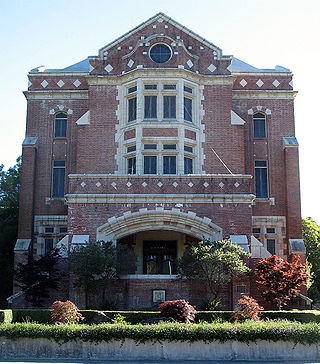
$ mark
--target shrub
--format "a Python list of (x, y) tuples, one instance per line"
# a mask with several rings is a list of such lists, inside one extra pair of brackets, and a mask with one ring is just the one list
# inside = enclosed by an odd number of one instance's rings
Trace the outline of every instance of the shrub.
[(76, 305), (70, 301), (56, 301), (52, 304), (51, 309), (52, 309), (51, 316), (51, 321), (55, 323), (65, 323), (63, 324), (76, 323), (81, 321), (84, 319), (80, 312), (79, 311)]
[(206, 311), (216, 311), (219, 307), (221, 303), (222, 302), (218, 299), (213, 299), (211, 300), (207, 300), (202, 302), (201, 306), (201, 310)]
[(234, 321), (255, 320), (256, 321), (260, 320), (260, 318), (259, 314), (262, 309), (263, 311), (263, 307), (259, 305), (257, 301), (253, 298), (249, 296), (243, 295), (237, 302), (238, 306), (240, 306), (241, 310), (237, 311), (236, 311), (232, 314), (231, 319)]
[(29, 322), (46, 323), (50, 323), (51, 321), (51, 310), (49, 309), (13, 309), (13, 322)]
[(161, 312), (161, 316), (168, 317), (170, 317), (180, 322), (187, 323), (193, 322), (195, 318), (196, 311), (194, 306), (190, 305), (186, 300), (175, 300), (171, 301), (166, 301), (162, 303), (158, 306)]
[(12, 310), (8, 309), (4, 310), (0, 310), (0, 323), (11, 323), (12, 321), (13, 316), (12, 314)]

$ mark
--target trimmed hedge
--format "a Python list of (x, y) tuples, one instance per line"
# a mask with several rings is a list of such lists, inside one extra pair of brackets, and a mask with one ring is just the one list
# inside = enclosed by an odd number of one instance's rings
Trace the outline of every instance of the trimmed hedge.
[(190, 342), (203, 341), (207, 343), (215, 341), (225, 342), (231, 340), (242, 342), (255, 342), (259, 340), (274, 341), (272, 342), (283, 341), (305, 344), (320, 344), (320, 324), (314, 323), (303, 324), (298, 322), (278, 321), (260, 322), (248, 321), (244, 323), (220, 323), (206, 324), (208, 323), (196, 324), (166, 323), (151, 325), (131, 325), (118, 324), (84, 325), (46, 325), (29, 323), (25, 324), (0, 324), (0, 337), (9, 339), (30, 338), (34, 339), (45, 338), (61, 343), (79, 340), (96, 343), (101, 342), (108, 342), (112, 340), (118, 340), (133, 339), (137, 344), (149, 341), (159, 341)]
[[(313, 322), (320, 323), (320, 311), (313, 311), (261, 311), (261, 318), (264, 320), (280, 320), (297, 321), (303, 323)], [(50, 318), (51, 312), (49, 309), (13, 309), (13, 322), (26, 322), (49, 323), (51, 322)], [(116, 314), (120, 314), (125, 317), (125, 321), (131, 324), (137, 324), (144, 320), (160, 317), (161, 315), (159, 311), (102, 311), (108, 316), (114, 320)], [(196, 315), (196, 322), (204, 322), (223, 321), (230, 321), (230, 318), (233, 311), (198, 311)], [(80, 310), (81, 314), (85, 317), (84, 323), (90, 323), (96, 310)], [(11, 310), (3, 310), (7, 312)], [(0, 318), (0, 323), (1, 322), (1, 315)]]
[(0, 323), (4, 323), (7, 324), (12, 322), (13, 320), (13, 316), (12, 311), (11, 309), (8, 309), (4, 310), (0, 310)]

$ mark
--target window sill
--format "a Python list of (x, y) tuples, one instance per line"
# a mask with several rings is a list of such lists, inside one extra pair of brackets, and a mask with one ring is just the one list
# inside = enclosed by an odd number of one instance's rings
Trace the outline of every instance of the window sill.
[(120, 275), (120, 279), (164, 279), (166, 280), (171, 279), (178, 279), (179, 277), (178, 275), (174, 274), (171, 275), (167, 274), (130, 274), (126, 275)]

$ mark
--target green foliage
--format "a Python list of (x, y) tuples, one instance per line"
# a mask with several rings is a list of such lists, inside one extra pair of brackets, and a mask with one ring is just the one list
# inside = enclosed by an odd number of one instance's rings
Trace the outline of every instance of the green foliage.
[(256, 266), (255, 271), (257, 282), (260, 286), (261, 293), (268, 302), (275, 303), (280, 310), (289, 300), (297, 294), (299, 286), (307, 283), (308, 276), (305, 264), (300, 263), (300, 255), (293, 255), (291, 261), (289, 262), (275, 255), (270, 256), (270, 257), (259, 260)]
[(53, 323), (72, 324), (77, 323), (83, 320), (84, 320), (84, 318), (79, 311), (79, 310), (75, 304), (68, 300), (69, 301), (62, 302), (64, 301), (54, 301), (51, 307), (51, 320)]
[(0, 310), (0, 324), (3, 323), (11, 323), (13, 319), (13, 317), (12, 310), (8, 309), (6, 310)]
[(44, 299), (50, 297), (50, 290), (55, 290), (59, 288), (59, 285), (62, 275), (57, 268), (57, 264), (60, 258), (59, 249), (55, 249), (37, 259), (30, 257), (28, 262), (25, 264), (19, 263), (16, 270), (15, 277), (19, 287), (25, 292), (25, 297), (28, 302), (31, 302), (34, 307), (41, 307)]
[(125, 318), (124, 316), (119, 313), (114, 316), (114, 320), (116, 320), (118, 324), (128, 324), (128, 323)]
[[(12, 294), (13, 278), (13, 249), (17, 238), (18, 224), (19, 189), (20, 187), (20, 172), (21, 164), (20, 159), (18, 157), (16, 165), (4, 172), (3, 165), (0, 165), (0, 277), (2, 277), (1, 281), (0, 300), (0, 307), (6, 307), (7, 303), (6, 298)], [(4, 280), (3, 277), (7, 277)]]
[(221, 287), (226, 285), (234, 279), (237, 279), (250, 272), (250, 268), (246, 266), (244, 259), (250, 256), (238, 245), (233, 243), (228, 240), (223, 240), (214, 242), (204, 241), (193, 245), (189, 248), (185, 250), (184, 254), (178, 263), (178, 268), (180, 276), (189, 279), (196, 279), (204, 281), (207, 284), (211, 294), (210, 300), (216, 300), (220, 291)]
[(45, 325), (29, 323), (27, 324), (0, 324), (0, 336), (8, 339), (29, 338), (37, 339), (42, 338), (46, 338), (60, 343), (78, 340), (89, 342), (109, 342), (113, 340), (133, 339), (137, 344), (149, 341), (158, 341), (191, 342), (200, 341), (211, 342), (216, 341), (225, 342), (230, 340), (234, 340), (242, 342), (254, 342), (260, 340), (275, 341), (285, 341), (294, 343), (309, 344), (320, 344), (320, 325), (316, 323), (311, 323), (303, 324), (296, 322), (279, 321), (271, 322), (262, 322), (248, 321), (243, 323), (217, 323), (209, 324), (205, 323), (199, 324), (161, 323), (153, 325), (117, 325), (113, 324), (87, 325)]
[(320, 301), (320, 226), (309, 217), (302, 220), (302, 229), (303, 237), (306, 247), (306, 254), (308, 265), (310, 267), (311, 279), (312, 277), (311, 285), (308, 290), (308, 294), (312, 299), (316, 301)]
[(21, 323), (26, 322), (34, 322), (39, 323), (46, 324), (51, 322), (51, 310), (49, 309), (14, 309), (12, 310), (13, 314), (13, 322)]

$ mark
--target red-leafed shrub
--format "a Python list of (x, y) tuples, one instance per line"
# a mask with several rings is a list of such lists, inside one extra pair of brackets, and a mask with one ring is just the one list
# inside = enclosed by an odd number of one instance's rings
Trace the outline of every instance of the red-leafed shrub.
[(253, 298), (249, 296), (244, 295), (237, 301), (237, 305), (240, 306), (240, 310), (236, 311), (232, 314), (231, 319), (234, 321), (254, 320), (256, 321), (260, 320), (260, 316), (259, 314), (264, 308), (258, 304), (258, 302)]
[(79, 311), (76, 305), (70, 301), (56, 301), (52, 304), (51, 308), (52, 310), (51, 317), (51, 321), (55, 323), (65, 323), (63, 324), (76, 323), (81, 321), (84, 319), (80, 312)]
[(170, 317), (177, 321), (181, 322), (186, 323), (194, 322), (196, 311), (195, 307), (189, 304), (189, 302), (185, 300), (173, 300), (171, 301), (166, 301), (162, 303), (158, 306), (163, 317)]

